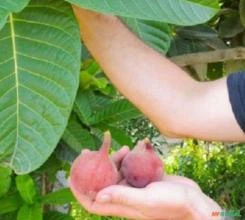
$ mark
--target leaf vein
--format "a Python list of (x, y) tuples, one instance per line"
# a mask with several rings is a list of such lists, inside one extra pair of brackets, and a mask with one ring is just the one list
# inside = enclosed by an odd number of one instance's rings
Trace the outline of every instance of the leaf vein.
[(57, 110), (60, 114), (60, 115), (64, 116), (63, 115), (57, 107), (55, 103), (51, 100), (45, 96), (41, 94), (42, 93), (36, 91), (29, 87), (22, 84), (18, 84), (21, 85), (19, 86), (26, 89), (33, 93), (34, 93), (43, 99), (47, 101), (56, 109), (57, 109)]
[(23, 19), (15, 18), (14, 21), (25, 23), (33, 24), (49, 27), (53, 28), (62, 32), (66, 34), (72, 38), (73, 40), (74, 36), (72, 35), (67, 31), (58, 26), (45, 23), (41, 22), (34, 21)]
[(72, 52), (69, 51), (60, 46), (50, 43), (49, 43), (45, 41), (40, 40), (31, 38), (26, 36), (18, 35), (15, 36), (18, 38), (23, 39), (33, 42), (47, 45), (48, 46), (54, 47), (60, 50), (61, 50), (69, 55), (73, 56), (71, 55), (73, 55)]
[(51, 62), (48, 60), (37, 57), (32, 56), (18, 52), (17, 53), (17, 54), (23, 57), (24, 57), (34, 60), (38, 61), (42, 63), (47, 63), (51, 65), (55, 66), (65, 71), (66, 72), (67, 72), (72, 75), (73, 75), (72, 72), (64, 67), (56, 63), (52, 62)]
[(11, 74), (10, 74), (0, 79), (0, 83), (5, 80), (13, 76), (14, 75), (16, 74), (13, 73)]
[(54, 84), (64, 91), (64, 94), (68, 97), (69, 97), (66, 91), (63, 86), (60, 85), (60, 84), (53, 80), (40, 74), (40, 73), (32, 71), (28, 69), (21, 67), (19, 67), (19, 69), (26, 72), (31, 75), (41, 78), (50, 82)]
[(41, 115), (42, 114), (38, 112), (34, 109), (26, 104), (22, 102), (19, 103), (24, 106), (24, 107), (28, 109), (32, 112), (40, 117), (50, 125), (50, 129), (51, 127), (54, 132), (55, 134), (56, 132), (54, 128), (53, 130), (52, 124), (49, 122), (51, 121), (49, 121), (44, 117)]
[(1, 62), (0, 61), (0, 65), (1, 65), (13, 60), (15, 58), (12, 57), (10, 58), (9, 58)]

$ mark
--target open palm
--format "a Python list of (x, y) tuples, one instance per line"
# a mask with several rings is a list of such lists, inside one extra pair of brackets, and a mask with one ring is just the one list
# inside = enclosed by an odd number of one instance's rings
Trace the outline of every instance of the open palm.
[[(161, 181), (152, 183), (144, 188), (135, 188), (128, 185), (123, 178), (117, 185), (110, 186), (98, 192), (95, 201), (92, 200), (86, 196), (81, 194), (71, 185), (70, 186), (73, 193), (77, 199), (89, 212), (100, 215), (125, 217), (130, 219), (147, 220), (184, 219), (210, 219), (201, 214), (193, 214), (193, 210), (199, 211), (197, 205), (203, 205), (208, 207), (211, 199), (210, 199), (204, 195), (198, 185), (193, 181), (185, 177), (169, 175), (165, 175)], [(122, 160), (128, 152), (128, 148), (124, 147), (111, 157), (119, 168)], [(207, 216), (211, 217), (211, 212), (207, 207), (207, 212)], [(189, 216), (196, 216), (193, 218)]]

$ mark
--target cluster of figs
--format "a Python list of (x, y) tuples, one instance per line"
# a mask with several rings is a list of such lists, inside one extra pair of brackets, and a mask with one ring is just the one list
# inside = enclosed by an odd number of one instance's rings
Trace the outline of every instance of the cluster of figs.
[(162, 180), (163, 174), (163, 163), (155, 151), (148, 138), (145, 139), (138, 142), (134, 148), (125, 156), (118, 168), (108, 153), (111, 146), (111, 135), (109, 131), (105, 132), (102, 145), (98, 151), (90, 151), (80, 154), (75, 160), (72, 165), (70, 176), (70, 183), (77, 192), (90, 197), (91, 199), (95, 199), (97, 192), (108, 186), (117, 184), (121, 178), (126, 180), (128, 184), (134, 187), (142, 188), (153, 182)]

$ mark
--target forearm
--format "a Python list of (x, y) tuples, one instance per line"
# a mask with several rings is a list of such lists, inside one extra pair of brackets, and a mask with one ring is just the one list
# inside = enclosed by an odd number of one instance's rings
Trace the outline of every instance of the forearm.
[(75, 12), (79, 22), (83, 40), (92, 54), (99, 63), (109, 78), (118, 89), (131, 101), (164, 133), (168, 135), (174, 135), (171, 128), (173, 119), (176, 117), (177, 111), (181, 111), (185, 98), (196, 85), (194, 80), (190, 78), (187, 74), (167, 59), (147, 46), (138, 39), (122, 24), (118, 18), (111, 16), (101, 15), (81, 9), (75, 8)]

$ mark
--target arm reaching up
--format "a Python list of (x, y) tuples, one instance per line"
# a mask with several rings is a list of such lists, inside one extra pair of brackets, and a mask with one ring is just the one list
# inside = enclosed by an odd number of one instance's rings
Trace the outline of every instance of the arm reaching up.
[(132, 33), (128, 29), (119, 19), (113, 16), (104, 15), (74, 7), (74, 11), (80, 26), (81, 34), (84, 42), (94, 57), (98, 62), (114, 85), (119, 89), (121, 93), (133, 103), (155, 124), (164, 135), (175, 137), (190, 137), (208, 140), (235, 141), (245, 141), (245, 136), (235, 119), (229, 100), (226, 78), (211, 82), (202, 83), (194, 80), (185, 72), (169, 60), (146, 45), (142, 42)]

